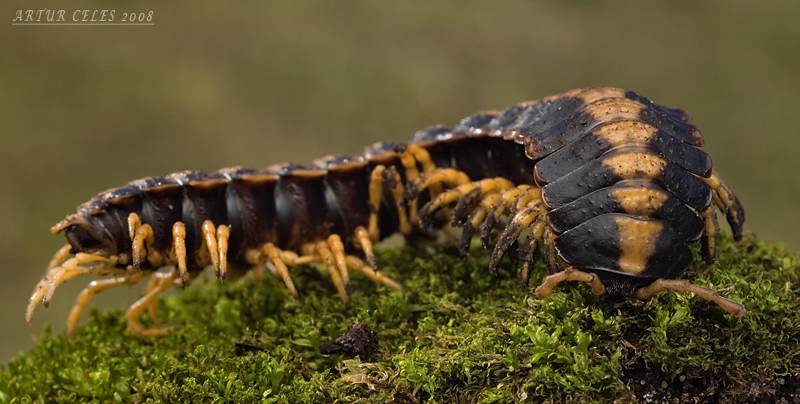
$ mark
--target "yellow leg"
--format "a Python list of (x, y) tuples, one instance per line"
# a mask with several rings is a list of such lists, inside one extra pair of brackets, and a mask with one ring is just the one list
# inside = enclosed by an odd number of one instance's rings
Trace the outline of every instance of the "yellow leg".
[(345, 258), (347, 266), (364, 274), (374, 281), (379, 282), (395, 290), (403, 290), (402, 286), (390, 278), (387, 277), (379, 272), (373, 270), (368, 266), (364, 265), (363, 261), (356, 257), (348, 254)]
[(701, 239), (701, 254), (705, 262), (710, 265), (714, 262), (716, 254), (716, 249), (717, 235), (719, 230), (715, 208), (712, 204), (711, 206), (699, 213), (704, 223), (704, 230)]
[(262, 248), (274, 267), (273, 274), (280, 277), (284, 282), (287, 288), (295, 299), (299, 299), (299, 294), (289, 274), (288, 267), (320, 262), (319, 256), (313, 255), (316, 247), (313, 243), (303, 247), (307, 250), (307, 255), (300, 256), (296, 253), (292, 251), (287, 251), (281, 250), (269, 243)]
[(552, 232), (549, 226), (545, 226), (543, 238), (544, 244), (544, 260), (550, 274), (558, 272), (560, 268), (564, 265), (563, 261), (559, 260), (555, 245), (556, 234)]
[(181, 282), (184, 288), (189, 284), (189, 278), (186, 261), (187, 255), (185, 241), (186, 234), (185, 225), (181, 222), (175, 222), (172, 229), (173, 239), (173, 249), (176, 256)]
[[(465, 255), (475, 230), (483, 220), (490, 209), (500, 201), (501, 197), (500, 191), (513, 188), (513, 184), (504, 178), (491, 178), (464, 184), (440, 194), (422, 208), (420, 212), (420, 222), (423, 229), (430, 230), (438, 223), (437, 214), (439, 210), (456, 202), (450, 220), (451, 226), (457, 226), (463, 223), (464, 230), (459, 243), (459, 251), (461, 255)], [(478, 206), (469, 212), (477, 202)]]
[[(307, 243), (301, 247), (302, 256), (292, 251), (282, 251), (270, 243), (264, 245), (261, 252), (254, 250), (246, 252), (246, 261), (252, 265), (262, 265), (264, 260), (268, 259), (273, 263), (276, 275), (280, 276), (294, 297), (298, 298), (298, 293), (289, 275), (288, 268), (304, 264), (321, 263), (326, 266), (339, 295), (345, 305), (349, 306), (352, 291), (348, 268), (365, 274), (371, 279), (394, 289), (403, 289), (398, 283), (380, 273), (369, 266), (365, 266), (363, 261), (352, 255), (346, 255), (340, 236), (333, 234), (325, 240), (314, 243)], [(366, 228), (360, 227), (356, 235), (367, 255), (374, 257), (370, 240)]]
[(507, 225), (504, 231), (499, 238), (493, 250), (489, 266), (491, 273), (497, 273), (501, 259), (505, 254), (508, 249), (517, 239), (523, 230), (529, 227), (539, 215), (544, 213), (544, 206), (542, 202), (538, 200), (532, 200), (525, 209), (514, 215)]
[(147, 252), (153, 250), (150, 248), (146, 248), (145, 243), (152, 246), (153, 235), (152, 228), (146, 224), (139, 227), (135, 230), (135, 235), (132, 241), (132, 261), (134, 268), (141, 271), (141, 263), (147, 259)]
[[(409, 203), (410, 207), (410, 220), (414, 223), (420, 223), (420, 214), (423, 221), (420, 225), (424, 228), (431, 228), (434, 221), (434, 213), (444, 206), (448, 205), (460, 197), (460, 194), (440, 193), (434, 197), (432, 201), (425, 205), (419, 213), (416, 207), (419, 195), (424, 190), (435, 184), (453, 188), (468, 184), (470, 183), (469, 177), (463, 172), (448, 168), (446, 169), (437, 169), (421, 176), (413, 181), (409, 181), (407, 188), (401, 203)], [(435, 194), (431, 192), (432, 197)]]
[(415, 144), (407, 144), (405, 152), (410, 153), (414, 158), (422, 167), (422, 172), (429, 172), (434, 171), (436, 167), (430, 157), (429, 153), (423, 148)]
[[(480, 180), (476, 183), (478, 191), (471, 191), (479, 193), (476, 199), (481, 201), (489, 195), (495, 193), (501, 192), (510, 189), (514, 188), (514, 184), (502, 177), (495, 178)], [(458, 212), (458, 205), (454, 211)]]
[(313, 263), (317, 263), (321, 262), (319, 255), (315, 255), (315, 251), (316, 247), (314, 243), (307, 243), (303, 248), (304, 252), (304, 256), (299, 256), (295, 252), (291, 251), (281, 251), (281, 257), (286, 264), (290, 266), (295, 266)]
[(62, 283), (77, 276), (89, 274), (92, 269), (79, 265), (70, 267), (58, 272), (52, 279), (43, 298), (43, 305), (47, 308), (56, 288)]
[(743, 207), (730, 188), (724, 183), (716, 172), (712, 171), (711, 177), (707, 178), (699, 177), (713, 188), (713, 197), (716, 205), (725, 214), (733, 232), (735, 241), (742, 239), (742, 228), (745, 217)]
[(228, 242), (230, 235), (230, 225), (221, 225), (217, 227), (217, 238), (219, 257), (219, 266), (220, 270), (218, 276), (223, 279), (225, 279), (227, 275), (227, 262), (228, 246)]
[(520, 200), (527, 201), (531, 200), (530, 192), (532, 188), (528, 185), (522, 185), (508, 190), (503, 193), (501, 199), (497, 203), (487, 214), (486, 218), (483, 223), (481, 233), (481, 242), (484, 248), (488, 248), (490, 239), (492, 236), (496, 224), (502, 215), (504, 215), (511, 205)]
[(448, 168), (437, 169), (408, 182), (408, 186), (401, 202), (407, 202), (416, 199), (422, 191), (429, 187), (429, 185), (439, 183), (446, 185), (449, 189), (470, 182), (469, 177), (463, 172)]
[(296, 300), (299, 296), (297, 291), (289, 274), (286, 263), (282, 257), (282, 251), (271, 243), (267, 243), (261, 248), (266, 256), (273, 264), (278, 274), (282, 279), (287, 288)]
[[(404, 187), (400, 176), (395, 167), (387, 167), (380, 165), (375, 168), (371, 174), (369, 189), (370, 215), (368, 227), (370, 238), (374, 241), (378, 241), (380, 237), (378, 225), (378, 216), (383, 195), (384, 184), (390, 187), (398, 213), (399, 229), (403, 234), (410, 234), (411, 228), (408, 211), (405, 205), (401, 200), (404, 193)], [(410, 209), (414, 209), (417, 206), (414, 204)], [(409, 154), (406, 158), (411, 158)]]
[(137, 213), (130, 213), (127, 219), (130, 240), (135, 240), (136, 230), (142, 225), (139, 217)]
[(329, 236), (327, 241), (337, 266), (341, 275), (345, 290), (349, 297), (352, 293), (352, 288), (345, 258), (344, 246), (338, 234), (333, 234)]
[[(403, 154), (410, 154), (416, 162), (420, 164), (423, 173), (429, 173), (436, 170), (436, 166), (431, 159), (429, 153), (423, 148), (415, 144), (408, 144)], [(442, 185), (439, 183), (433, 183), (428, 186), (428, 188), (432, 198), (441, 193), (442, 191)], [(407, 182), (414, 180), (419, 175), (409, 176), (407, 173), (406, 178)], [(416, 211), (416, 206), (414, 206), (414, 211)], [(411, 202), (415, 204), (416, 200)]]
[[(399, 173), (394, 166), (388, 167), (379, 164), (373, 170), (370, 177), (369, 194), (370, 215), (368, 225), (368, 233), (372, 241), (378, 241), (380, 237), (378, 225), (378, 216), (383, 195), (384, 185), (388, 185), (391, 189), (398, 212), (399, 229), (402, 234), (410, 234), (412, 228), (411, 224), (416, 221), (418, 198), (404, 199), (405, 189)], [(406, 146), (405, 150), (399, 154), (400, 160), (404, 170), (406, 183), (419, 180), (420, 175), (418, 164), (422, 167), (422, 173), (432, 172), (436, 169), (427, 151), (419, 146), (411, 144)], [(435, 195), (441, 192), (441, 185), (429, 183), (431, 195)]]
[(215, 227), (211, 220), (205, 220), (202, 225), (202, 231), (206, 249), (207, 249), (211, 263), (214, 269), (215, 276), (224, 280), (227, 275), (227, 254), (230, 226), (222, 225)]
[(491, 209), (496, 205), (502, 200), (502, 194), (498, 192), (492, 192), (485, 195), (480, 204), (478, 208), (473, 212), (468, 220), (469, 225), (473, 228), (478, 228), (484, 220)]
[(151, 225), (146, 224), (142, 224), (137, 213), (131, 213), (128, 218), (129, 235), (131, 236), (132, 244), (132, 262), (135, 269), (140, 270), (142, 261), (146, 258), (149, 263), (154, 267), (160, 267), (163, 261), (163, 257), (153, 248), (154, 236)]
[(94, 295), (107, 289), (127, 284), (132, 285), (138, 282), (143, 277), (147, 275), (148, 271), (136, 271), (129, 275), (108, 279), (92, 281), (79, 295), (69, 315), (67, 322), (67, 336), (69, 340), (72, 340), (74, 332), (79, 320), (82, 311), (89, 303)]
[(355, 229), (354, 234), (356, 239), (363, 252), (366, 257), (368, 262), (374, 271), (378, 270), (377, 264), (373, 250), (372, 243), (369, 236), (368, 230), (362, 226), (359, 226)]
[(526, 207), (533, 201), (541, 201), (541, 189), (531, 187), (524, 190), (524, 192), (517, 197), (512, 204), (510, 213), (512, 215)]
[(463, 226), (461, 238), (459, 245), (459, 253), (462, 257), (467, 255), (470, 244), (476, 230), (485, 219), (489, 211), (501, 200), (502, 196), (499, 192), (492, 192), (485, 195), (478, 206), (470, 215)]
[(126, 317), (130, 329), (133, 334), (144, 337), (156, 337), (166, 335), (169, 331), (176, 327), (160, 328), (145, 328), (139, 320), (145, 309), (149, 308), (156, 300), (158, 295), (169, 289), (173, 284), (175, 279), (181, 279), (181, 275), (177, 269), (173, 269), (168, 275), (158, 279), (156, 286), (151, 289), (144, 297), (140, 299), (129, 308), (126, 313)]
[[(477, 203), (489, 194), (515, 187), (512, 183), (504, 178), (492, 178), (461, 185), (450, 191), (445, 192), (442, 196), (452, 193), (460, 195), (452, 213), (451, 222), (453, 226), (463, 223), (468, 212)], [(435, 205), (432, 201), (431, 205)]]
[(695, 285), (686, 280), (672, 280), (659, 278), (648, 286), (638, 289), (634, 294), (636, 298), (643, 300), (650, 298), (654, 294), (670, 289), (682, 292), (691, 292), (703, 298), (708, 301), (716, 304), (726, 311), (736, 316), (743, 316), (746, 312), (744, 306), (740, 304), (724, 298), (720, 296), (712, 290)]
[(337, 266), (337, 262), (326, 241), (321, 241), (315, 244), (316, 253), (318, 254), (322, 261), (329, 271), (332, 280), (339, 293), (340, 297), (346, 306), (349, 307), (349, 296), (341, 275)]
[(405, 172), (406, 181), (412, 181), (419, 176), (419, 171), (417, 167), (417, 162), (412, 153), (406, 152), (402, 152), (399, 156)]
[[(76, 256), (65, 261), (61, 265), (49, 270), (35, 288), (26, 311), (26, 320), (30, 322), (36, 306), (41, 299), (45, 307), (49, 307), (49, 301), (58, 285), (64, 281), (76, 276), (92, 272), (100, 272), (101, 270), (113, 265), (116, 261), (116, 256), (108, 257), (82, 253), (78, 253)], [(80, 265), (94, 262), (103, 263), (103, 267), (89, 268)]]
[[(155, 272), (150, 278), (146, 287), (145, 291), (145, 295), (157, 287), (161, 279), (171, 276), (171, 273), (165, 273)], [(158, 312), (157, 300), (153, 300), (147, 307), (148, 314), (156, 326), (160, 326), (160, 320)]]
[(48, 272), (54, 268), (60, 266), (69, 258), (70, 254), (71, 246), (67, 244), (56, 252), (55, 256), (51, 260), (47, 268)]
[(370, 215), (368, 229), (370, 237), (373, 241), (379, 241), (380, 237), (378, 225), (378, 215), (383, 194), (383, 173), (385, 170), (385, 166), (381, 165), (377, 165), (373, 170), (371, 174), (369, 189)]
[(563, 271), (547, 276), (542, 284), (535, 289), (534, 294), (540, 299), (547, 297), (551, 292), (553, 288), (562, 282), (567, 281), (579, 281), (587, 284), (595, 295), (600, 295), (605, 292), (605, 288), (599, 278), (596, 274), (580, 271), (572, 267), (568, 267)]
[(537, 250), (539, 241), (543, 239), (547, 223), (546, 215), (540, 214), (529, 227), (530, 230), (528, 236), (526, 247), (523, 251), (523, 255), (520, 268), (520, 284), (524, 287), (528, 287), (530, 273)]
[[(472, 182), (460, 185), (439, 195), (431, 201), (421, 210), (420, 214), (424, 219), (424, 217), (434, 213), (444, 206), (449, 205), (457, 201), (466, 194), (476, 189), (480, 189), (481, 194), (495, 190), (501, 184), (493, 178), (480, 181)], [(506, 179), (502, 181), (508, 182)]]
[(398, 227), (401, 233), (407, 235), (411, 233), (411, 226), (409, 222), (409, 211), (415, 211), (416, 207), (416, 200), (408, 209), (401, 203), (401, 199), (404, 192), (404, 187), (399, 174), (394, 167), (389, 167), (385, 172), (383, 181), (391, 186), (393, 185), (392, 193), (398, 214)]
[[(409, 144), (400, 155), (401, 161), (405, 170), (406, 182), (411, 183), (419, 178), (419, 171), (417, 168), (417, 163), (421, 164), (423, 173), (428, 173), (433, 172), (436, 168), (432, 161), (428, 152), (419, 146), (414, 144)], [(408, 201), (409, 211), (408, 220), (415, 224), (417, 220), (418, 204), (418, 198), (413, 198)], [(431, 197), (434, 197), (443, 191), (441, 183), (435, 183), (427, 184)], [(398, 203), (398, 207), (405, 204), (406, 203)], [(402, 233), (407, 234), (411, 231), (407, 232)]]
[(216, 228), (211, 220), (206, 220), (201, 224), (201, 229), (206, 248), (216, 277), (221, 278), (222, 277), (219, 260), (218, 245), (216, 235)]

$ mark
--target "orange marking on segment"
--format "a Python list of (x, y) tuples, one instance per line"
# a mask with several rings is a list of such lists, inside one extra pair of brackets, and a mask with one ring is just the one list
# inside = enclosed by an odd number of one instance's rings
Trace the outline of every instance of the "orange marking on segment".
[(612, 194), (627, 214), (645, 216), (650, 216), (661, 208), (668, 197), (666, 193), (655, 189), (641, 188), (621, 188), (612, 190)]
[[(627, 92), (623, 89), (614, 87), (596, 87), (594, 88), (573, 90), (579, 98), (583, 99), (585, 103), (589, 104), (600, 100), (612, 98), (624, 98)], [(562, 97), (570, 93), (567, 93), (557, 97)]]
[(638, 274), (644, 270), (650, 257), (653, 253), (655, 249), (655, 243), (659, 236), (663, 226), (660, 222), (650, 220), (646, 221), (631, 218), (617, 217), (614, 220), (619, 232), (619, 245), (622, 252), (618, 261), (621, 270), (627, 273)]
[(603, 159), (602, 163), (623, 179), (631, 179), (638, 178), (651, 179), (657, 177), (663, 170), (667, 164), (665, 160), (658, 156), (650, 154), (638, 152), (630, 152), (611, 156)]
[(596, 122), (595, 126), (601, 123), (620, 118), (625, 119), (638, 120), (640, 116), (641, 111), (645, 109), (645, 105), (635, 101), (625, 98), (605, 98), (589, 104), (582, 108), (583, 112), (588, 114), (595, 118)]
[(629, 144), (648, 144), (652, 139), (654, 134), (657, 133), (658, 129), (646, 123), (635, 121), (623, 121), (621, 122), (616, 122), (598, 127), (593, 131), (595, 136), (604, 139), (614, 146)]

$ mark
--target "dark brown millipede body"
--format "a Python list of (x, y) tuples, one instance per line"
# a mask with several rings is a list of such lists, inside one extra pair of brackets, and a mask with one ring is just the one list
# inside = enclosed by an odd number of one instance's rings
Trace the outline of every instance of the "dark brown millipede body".
[[(581, 89), (496, 111), (481, 112), (462, 120), (454, 129), (437, 126), (418, 132), (408, 144), (377, 143), (356, 157), (327, 156), (307, 166), (284, 164), (257, 170), (239, 167), (221, 169), (211, 174), (189, 171), (143, 179), (100, 193), (50, 230), (65, 233), (69, 244), (56, 253), (47, 272), (32, 294), (27, 314), (28, 321), (40, 299), (46, 306), (59, 283), (81, 274), (112, 277), (94, 281), (80, 294), (67, 323), (70, 336), (82, 310), (96, 292), (150, 278), (144, 295), (125, 314), (133, 333), (151, 337), (166, 333), (168, 328), (145, 328), (138, 320), (145, 309), (157, 322), (156, 296), (177, 282), (186, 285), (205, 267), (213, 266), (217, 278), (267, 265), (297, 298), (289, 267), (314, 262), (325, 265), (345, 305), (351, 293), (349, 271), (354, 270), (395, 289), (401, 286), (378, 271), (371, 244), (395, 232), (431, 234), (449, 223), (463, 229), (459, 248), (464, 254), (474, 234), (492, 251), (490, 270), (496, 272), (503, 255), (510, 253), (520, 267), (520, 279), (525, 286), (540, 243), (550, 274), (534, 292), (542, 299), (561, 281), (583, 281), (597, 294), (606, 292), (645, 299), (665, 289), (693, 292), (736, 315), (744, 314), (744, 307), (685, 280), (674, 280), (692, 264), (691, 243), (701, 241), (703, 258), (710, 263), (714, 261), (717, 230), (716, 207), (724, 212), (737, 240), (741, 238), (744, 210), (732, 192), (713, 170), (710, 157), (699, 148), (705, 140), (684, 111), (660, 106), (631, 92), (609, 86)], [(525, 230), (527, 235), (520, 249), (516, 244)], [(161, 267), (172, 267), (169, 272), (154, 272)], [(366, 265), (356, 254), (366, 256)]]

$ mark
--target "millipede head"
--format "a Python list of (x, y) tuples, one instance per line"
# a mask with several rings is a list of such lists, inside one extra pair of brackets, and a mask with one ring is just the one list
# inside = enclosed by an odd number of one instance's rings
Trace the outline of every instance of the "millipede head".
[(110, 255), (115, 253), (117, 248), (112, 237), (104, 234), (80, 215), (73, 214), (51, 228), (51, 233), (59, 233), (63, 231), (71, 248), (70, 253), (75, 254), (79, 252), (89, 253), (99, 255)]

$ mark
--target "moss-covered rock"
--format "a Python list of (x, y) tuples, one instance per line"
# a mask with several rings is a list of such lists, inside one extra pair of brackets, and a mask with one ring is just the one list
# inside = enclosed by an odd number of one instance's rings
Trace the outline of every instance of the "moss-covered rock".
[[(400, 247), (381, 250), (378, 256), (384, 273), (405, 283), (405, 291), (392, 291), (355, 275), (352, 309), (344, 308), (330, 282), (314, 267), (297, 268), (294, 277), (302, 298), (293, 300), (278, 279), (199, 282), (159, 302), (164, 323), (181, 325), (172, 334), (155, 340), (136, 339), (127, 329), (122, 309), (93, 311), (69, 343), (63, 333), (44, 332), (35, 348), (15, 358), (0, 373), (0, 402), (267, 402), (374, 403), (459, 402), (506, 403), (523, 401), (568, 402), (779, 402), (796, 400), (800, 391), (800, 294), (798, 257), (779, 246), (749, 236), (738, 244), (723, 236), (716, 265), (709, 267), (697, 260), (688, 276), (697, 284), (715, 287), (722, 295), (745, 304), (748, 314), (736, 318), (692, 294), (662, 293), (646, 302), (593, 295), (584, 285), (568, 288), (540, 301), (519, 286), (509, 266), (497, 277), (487, 273), (487, 254), (474, 247), (470, 257), (460, 260), (451, 248), (432, 245), (422, 248)], [(380, 337), (379, 351), (370, 357), (349, 359), (339, 355), (321, 356), (319, 345), (347, 332), (353, 322), (368, 323)], [(547, 271), (539, 263), (531, 279), (541, 280)]]

